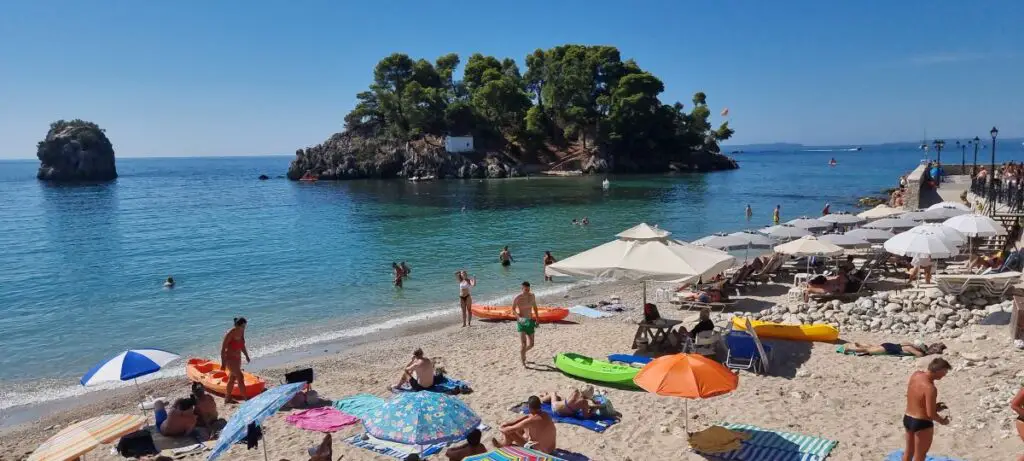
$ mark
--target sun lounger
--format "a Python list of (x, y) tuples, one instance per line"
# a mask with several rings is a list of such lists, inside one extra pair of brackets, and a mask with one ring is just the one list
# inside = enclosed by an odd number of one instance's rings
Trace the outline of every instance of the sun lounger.
[(779, 270), (785, 262), (786, 258), (779, 254), (773, 254), (761, 269), (757, 270), (750, 276), (751, 280), (761, 283), (767, 283), (773, 279), (777, 274)]
[[(728, 352), (725, 365), (729, 368), (734, 369), (742, 369), (759, 373), (763, 371), (763, 367), (761, 357), (756, 346), (753, 336), (745, 332), (733, 330), (725, 335), (725, 341)], [(767, 344), (762, 344), (769, 364), (771, 360), (772, 348)]]
[(960, 275), (948, 274), (937, 274), (933, 276), (937, 286), (943, 293), (958, 295), (973, 289), (979, 291), (988, 296), (994, 297), (1003, 296), (1017, 283), (1021, 280), (1021, 272), (1005, 272), (1001, 273), (979, 275), (967, 274)]
[(680, 309), (693, 310), (699, 310), (704, 308), (708, 308), (713, 312), (717, 309), (722, 313), (736, 305), (736, 301), (706, 302), (702, 302), (695, 300), (688, 300), (686, 301), (681, 301)]
[(735, 451), (724, 453), (707, 454), (709, 459), (722, 460), (778, 460), (821, 461), (826, 459), (838, 443), (835, 441), (813, 436), (796, 433), (771, 430), (749, 425), (725, 423), (721, 427), (749, 435), (748, 439), (741, 441), (741, 447)]
[(868, 270), (864, 277), (864, 280), (859, 284), (858, 289), (852, 292), (834, 293), (808, 293), (807, 298), (821, 301), (837, 299), (840, 300), (850, 300), (859, 298), (861, 296), (870, 292), (870, 290), (866, 288), (874, 270)]

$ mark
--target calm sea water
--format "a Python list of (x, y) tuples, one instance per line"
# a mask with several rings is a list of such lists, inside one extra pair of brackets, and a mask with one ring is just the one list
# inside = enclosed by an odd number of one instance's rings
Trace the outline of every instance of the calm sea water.
[[(458, 306), (453, 271), (464, 267), (479, 278), (474, 299), (498, 302), (515, 293), (521, 280), (533, 281), (540, 291), (564, 290), (568, 284), (543, 284), (540, 258), (546, 249), (560, 258), (615, 238), (614, 234), (639, 222), (656, 223), (687, 241), (715, 232), (755, 228), (769, 223), (773, 206), (781, 203), (783, 219), (818, 214), (826, 201), (836, 210), (851, 209), (858, 197), (891, 186), (920, 160), (919, 151), (864, 151), (858, 152), (788, 152), (740, 154), (740, 170), (701, 175), (612, 177), (610, 190), (601, 190), (601, 177), (447, 181), (412, 184), (402, 181), (360, 181), (307, 184), (280, 179), (291, 157), (120, 159), (116, 183), (88, 186), (52, 186), (34, 180), (35, 161), (0, 161), (0, 408), (60, 394), (56, 388), (72, 389), (79, 376), (96, 362), (129, 348), (156, 347), (184, 354), (212, 354), (233, 316), (247, 316), (250, 347), (258, 354), (369, 331), (378, 322)], [(390, 262), (406, 260), (414, 271), (401, 290), (392, 286)], [(496, 263), (501, 246), (509, 245), (517, 262), (507, 271)], [(170, 274), (179, 282), (174, 290), (163, 290), (162, 281)], [(748, 203), (754, 208), (754, 219), (747, 223), (742, 212)], [(571, 226), (571, 219), (589, 217), (589, 227)], [(826, 166), (830, 156), (840, 161), (836, 168)], [(258, 182), (257, 175), (265, 173), (275, 179)]]

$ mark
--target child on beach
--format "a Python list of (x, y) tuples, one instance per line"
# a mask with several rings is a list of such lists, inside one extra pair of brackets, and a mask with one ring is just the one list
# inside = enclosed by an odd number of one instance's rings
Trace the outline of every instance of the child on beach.
[(530, 290), (530, 284), (527, 280), (522, 283), (522, 292), (514, 298), (512, 307), (517, 316), (517, 331), (519, 332), (521, 341), (521, 360), (523, 367), (526, 367), (526, 353), (534, 347), (534, 336), (535, 330), (538, 324), (539, 312), (535, 296)]

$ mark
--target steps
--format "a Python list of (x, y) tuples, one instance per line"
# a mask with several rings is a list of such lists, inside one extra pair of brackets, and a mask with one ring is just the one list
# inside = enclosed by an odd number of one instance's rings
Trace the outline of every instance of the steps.
[[(980, 253), (992, 253), (1003, 250), (1007, 245), (1007, 236), (997, 236), (984, 239), (977, 248)], [(997, 213), (991, 216), (991, 217), (1002, 225), (1005, 229), (1010, 230), (1018, 219), (1024, 222), (1024, 213)], [(1013, 247), (1016, 247), (1016, 242), (1013, 242)]]

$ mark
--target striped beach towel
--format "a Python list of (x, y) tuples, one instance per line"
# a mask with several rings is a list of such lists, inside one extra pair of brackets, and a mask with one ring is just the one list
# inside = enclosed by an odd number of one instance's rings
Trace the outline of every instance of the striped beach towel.
[(748, 460), (769, 461), (821, 461), (827, 458), (832, 449), (836, 446), (837, 442), (814, 436), (765, 429), (750, 425), (726, 423), (720, 425), (730, 430), (746, 433), (751, 438), (742, 442), (741, 448), (727, 453), (709, 455), (712, 459), (730, 461)]
[(379, 454), (398, 459), (403, 460), (411, 454), (416, 453), (422, 458), (439, 453), (448, 444), (442, 443), (424, 446), (417, 446), (381, 440), (373, 437), (367, 434), (361, 434), (342, 440), (346, 443), (356, 447), (372, 451)]
[[(903, 450), (897, 450), (890, 453), (883, 461), (902, 461)], [(964, 461), (959, 459), (950, 457), (929, 455), (926, 457), (926, 461)]]

